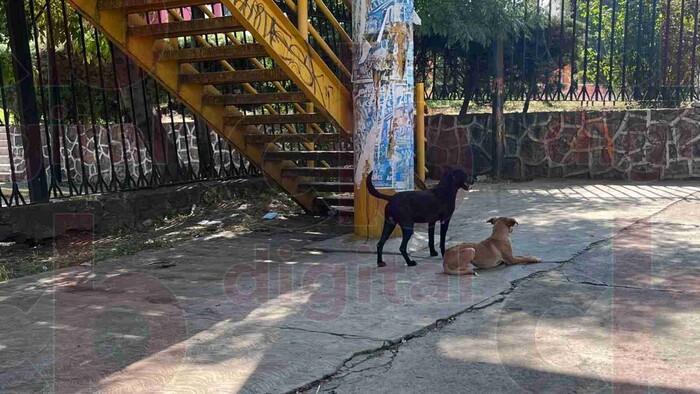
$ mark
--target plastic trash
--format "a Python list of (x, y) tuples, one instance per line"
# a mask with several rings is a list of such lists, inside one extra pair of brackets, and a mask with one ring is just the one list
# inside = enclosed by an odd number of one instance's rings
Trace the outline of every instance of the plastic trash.
[(264, 220), (271, 220), (275, 219), (278, 215), (278, 213), (276, 212), (270, 212), (266, 214), (263, 217)]

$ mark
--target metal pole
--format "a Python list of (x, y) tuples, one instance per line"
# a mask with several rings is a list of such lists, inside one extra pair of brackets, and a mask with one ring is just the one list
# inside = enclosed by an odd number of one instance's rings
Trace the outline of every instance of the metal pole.
[[(297, 5), (297, 27), (300, 33), (304, 40), (308, 42), (309, 32), (309, 27), (308, 4), (308, 0), (298, 0)], [(314, 113), (314, 107), (313, 103), (307, 103), (305, 109), (307, 113)], [(313, 131), (312, 125), (308, 124), (305, 129), (307, 133), (312, 133)], [(315, 167), (316, 164), (315, 161), (310, 161), (306, 164), (310, 167)], [(309, 145), (309, 150), (313, 150), (315, 147), (313, 142)]]
[(415, 88), (416, 112), (415, 137), (416, 173), (421, 182), (425, 182), (426, 178), (426, 155), (425, 148), (426, 144), (425, 135), (425, 112), (424, 83), (416, 83)]
[(504, 149), (505, 129), (503, 109), (504, 68), (504, 40), (501, 38), (495, 40), (493, 44), (494, 66), (492, 102), (492, 107), (493, 111), (492, 116), (492, 139), (493, 143), (492, 162), (492, 176), (497, 179), (501, 178)]
[(309, 31), (308, 24), (308, 0), (298, 0), (297, 5), (297, 27), (302, 37), (306, 40), (308, 40)]
[(6, 6), (7, 22), (14, 74), (18, 87), (19, 114), (23, 139), (23, 146), (30, 199), (32, 203), (47, 202), (49, 198), (49, 194), (43, 154), (39, 114), (32, 71), (32, 64), (29, 40), (29, 30), (23, 0), (9, 0)]

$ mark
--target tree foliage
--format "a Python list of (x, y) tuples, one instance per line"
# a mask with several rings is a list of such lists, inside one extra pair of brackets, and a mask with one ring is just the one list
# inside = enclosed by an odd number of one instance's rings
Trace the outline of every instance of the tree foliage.
[(533, 11), (538, 3), (538, 0), (415, 0), (416, 10), (423, 22), (417, 30), (419, 35), (440, 37), (450, 49), (456, 47), (467, 49), (473, 43), (483, 46), (487, 46), (496, 38), (507, 38), (519, 35), (524, 32), (528, 35), (534, 30), (543, 26), (544, 18)]

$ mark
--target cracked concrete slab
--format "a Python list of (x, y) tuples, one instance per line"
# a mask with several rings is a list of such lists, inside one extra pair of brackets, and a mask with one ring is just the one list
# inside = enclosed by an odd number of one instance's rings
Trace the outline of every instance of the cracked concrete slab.
[[(381, 352), (362, 355), (345, 363), (331, 379), (318, 382), (309, 390), (331, 393), (358, 393), (367, 391), (412, 393), (435, 392), (569, 392), (590, 393), (613, 392), (655, 392), (698, 393), (700, 389), (700, 289), (698, 281), (698, 228), (687, 226), (688, 218), (699, 217), (677, 214), (699, 212), (700, 201), (691, 200), (678, 202), (666, 210), (622, 231), (613, 238), (596, 244), (558, 268), (518, 282), (497, 302), (459, 315), (440, 328)], [(675, 216), (680, 223), (670, 224)]]
[[(694, 184), (604, 185), (591, 182), (534, 182), (503, 185), (480, 185), (461, 198), (450, 232), (452, 243), (485, 238), (490, 230), (485, 221), (489, 216), (511, 215), (522, 221), (513, 238), (517, 253), (540, 255), (546, 263), (526, 266), (503, 267), (481, 272), (478, 277), (449, 277), (441, 274), (441, 260), (417, 254), (418, 267), (408, 269), (399, 255), (387, 255), (388, 267), (378, 270), (373, 254), (324, 252), (304, 249), (312, 237), (303, 232), (240, 237), (220, 234), (167, 249), (146, 251), (127, 258), (101, 263), (92, 269), (81, 267), (0, 284), (0, 390), (8, 391), (128, 391), (285, 392), (337, 372), (347, 361), (349, 366), (359, 362), (358, 354), (371, 351), (365, 366), (381, 361), (374, 349), (391, 353), (395, 342), (424, 334), (426, 326), (442, 326), (449, 317), (467, 311), (475, 315), (497, 308), (526, 282), (537, 279), (547, 286), (585, 287), (564, 281), (581, 279), (568, 269), (574, 266), (597, 273), (591, 277), (604, 283), (605, 265), (578, 259), (591, 244), (602, 245), (624, 229), (700, 191)], [(657, 276), (665, 281), (655, 287), (692, 284), (693, 270), (685, 278)], [(672, 222), (683, 218), (669, 210), (652, 217)], [(153, 261), (176, 263), (165, 269), (152, 269)], [(669, 268), (681, 269), (683, 258), (667, 262)], [(669, 231), (696, 246), (675, 226)], [(543, 290), (535, 295), (544, 302), (552, 295)], [(399, 345), (396, 360), (389, 364), (395, 366), (403, 351)], [(610, 253), (596, 251), (603, 262)], [(601, 286), (587, 286), (596, 291), (608, 291)], [(483, 367), (485, 376), (498, 374)], [(675, 238), (662, 237), (663, 246)], [(646, 285), (640, 278), (634, 285)]]
[(589, 393), (612, 392), (659, 392), (692, 393), (700, 391), (700, 340), (700, 329), (697, 311), (700, 306), (696, 295), (682, 295), (631, 289), (604, 288), (554, 280), (555, 274), (547, 278), (535, 278), (522, 283), (501, 303), (457, 317), (453, 323), (389, 351), (361, 357), (341, 369), (335, 378), (321, 383), (320, 392), (337, 393), (387, 392), (415, 393), (434, 392), (444, 393), (451, 392), (475, 393), (492, 392), (568, 392)]

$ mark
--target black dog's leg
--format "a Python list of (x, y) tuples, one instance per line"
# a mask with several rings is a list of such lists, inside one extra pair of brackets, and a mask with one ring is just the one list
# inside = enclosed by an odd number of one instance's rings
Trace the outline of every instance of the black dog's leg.
[(383, 261), (382, 254), (384, 245), (390, 236), (397, 224), (391, 220), (387, 218), (385, 221), (381, 237), (377, 245), (377, 263), (378, 267), (385, 267), (386, 263)]
[(440, 231), (441, 235), (440, 244), (440, 248), (442, 256), (444, 257), (445, 253), (445, 245), (447, 232), (449, 227), (450, 219), (448, 219), (442, 222), (441, 221)]
[(407, 265), (411, 267), (418, 265), (416, 262), (411, 260), (407, 252), (407, 247), (411, 237), (412, 237), (414, 231), (413, 229), (413, 225), (408, 226), (402, 226), (402, 236), (403, 234), (402, 242), (400, 247), (400, 251), (405, 260)]
[(436, 224), (437, 223), (433, 222), (429, 224), (429, 229), (428, 227), (429, 233), (429, 243), (430, 255), (433, 257), (438, 256), (438, 253), (435, 248), (434, 244), (435, 232), (435, 228)]

